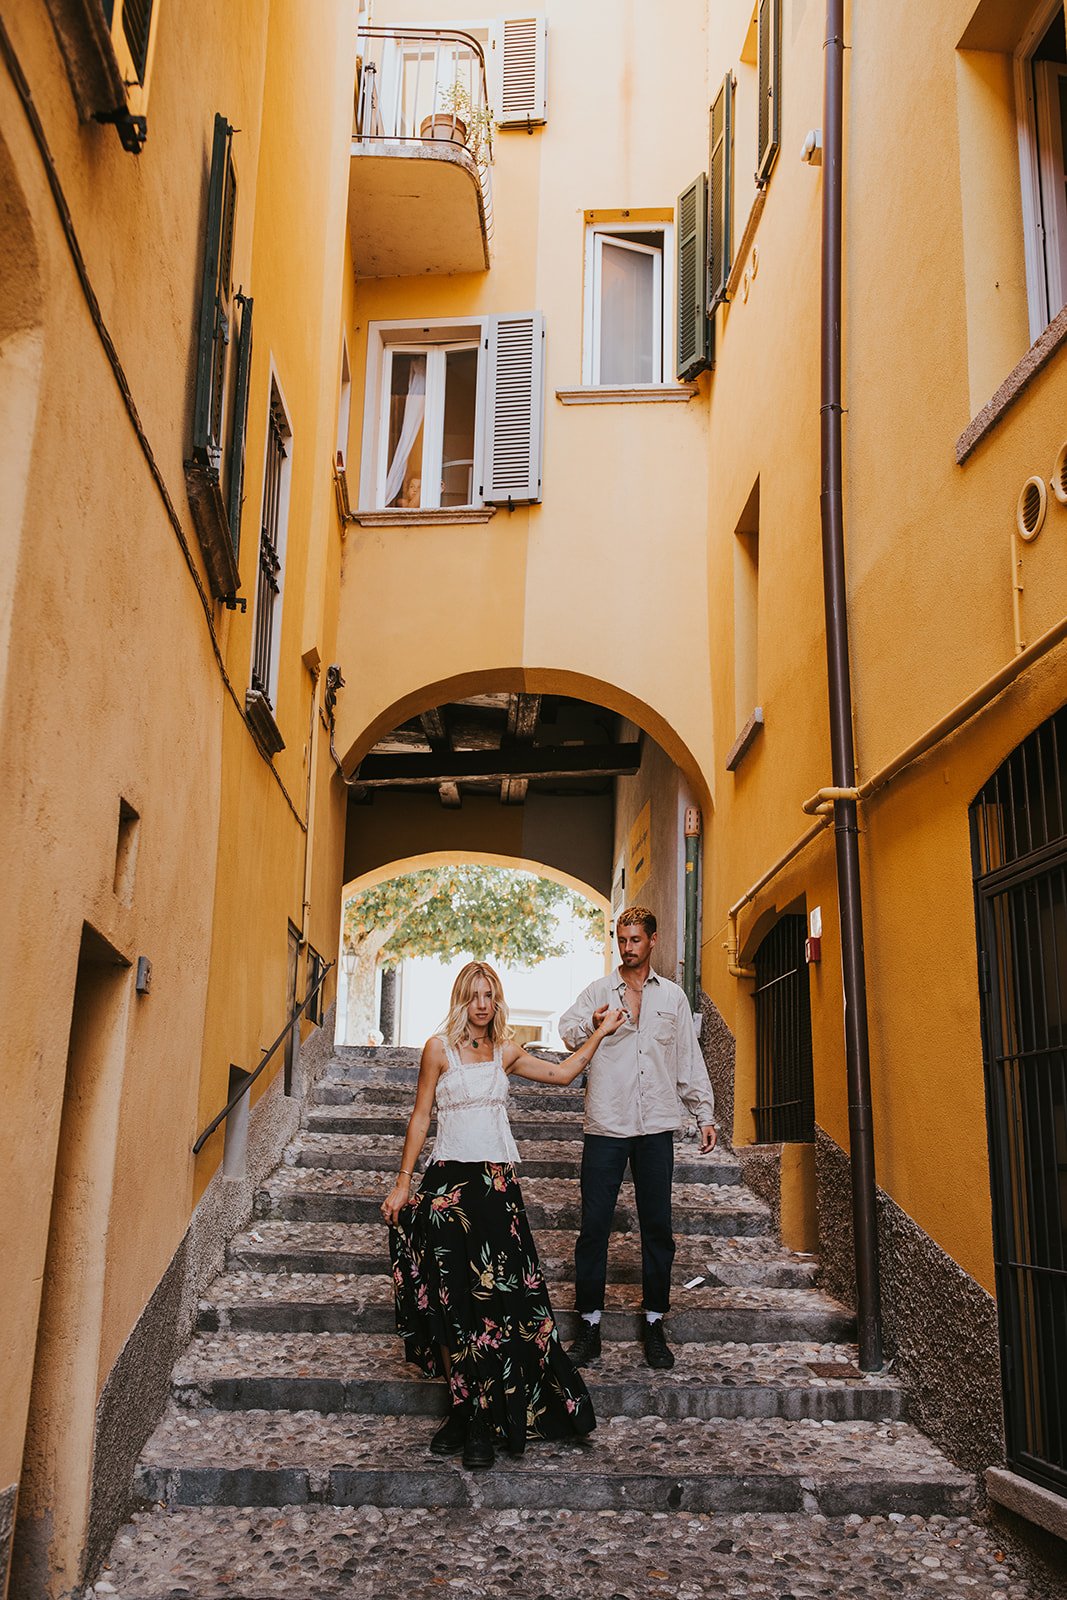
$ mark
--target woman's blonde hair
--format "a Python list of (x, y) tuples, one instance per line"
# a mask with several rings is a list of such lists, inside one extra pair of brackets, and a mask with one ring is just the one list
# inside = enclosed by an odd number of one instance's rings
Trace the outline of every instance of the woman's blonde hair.
[(485, 962), (474, 961), (465, 965), (455, 979), (451, 995), (449, 1012), (439, 1032), (451, 1046), (457, 1047), (468, 1032), (467, 1009), (473, 997), (475, 984), (482, 978), (489, 983), (494, 1010), (487, 1033), (494, 1046), (501, 1044), (513, 1035), (508, 1023), (508, 1008), (504, 998), (501, 980), (495, 970)]

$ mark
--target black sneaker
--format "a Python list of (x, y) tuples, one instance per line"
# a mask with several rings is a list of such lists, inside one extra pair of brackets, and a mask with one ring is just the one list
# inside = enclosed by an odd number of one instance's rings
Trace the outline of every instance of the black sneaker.
[(643, 1340), (646, 1364), (656, 1369), (669, 1369), (675, 1365), (675, 1357), (667, 1345), (662, 1318), (650, 1322), (646, 1320), (643, 1332)]
[(480, 1417), (476, 1416), (466, 1426), (462, 1457), (462, 1464), (467, 1470), (491, 1468), (495, 1459), (495, 1453), (489, 1427)]
[(601, 1332), (599, 1324), (592, 1324), (582, 1318), (579, 1331), (568, 1351), (571, 1360), (576, 1367), (580, 1367), (601, 1356)]
[(466, 1429), (466, 1417), (462, 1406), (454, 1406), (444, 1422), (433, 1435), (429, 1447), (431, 1453), (441, 1456), (449, 1456), (457, 1454), (464, 1448)]

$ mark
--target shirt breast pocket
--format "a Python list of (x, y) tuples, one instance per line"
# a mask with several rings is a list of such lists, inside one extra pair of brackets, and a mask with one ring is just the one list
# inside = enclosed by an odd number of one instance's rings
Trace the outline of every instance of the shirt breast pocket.
[(673, 1041), (675, 1034), (675, 1021), (673, 1012), (667, 1011), (661, 1011), (656, 1014), (652, 1021), (652, 1036), (657, 1044), (663, 1046), (669, 1045)]

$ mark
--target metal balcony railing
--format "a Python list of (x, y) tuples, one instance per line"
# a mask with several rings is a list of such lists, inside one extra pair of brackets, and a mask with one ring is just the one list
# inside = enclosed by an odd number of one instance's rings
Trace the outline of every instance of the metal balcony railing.
[(355, 100), (354, 141), (371, 148), (392, 142), (410, 146), (445, 145), (464, 150), (472, 160), (478, 175), (487, 240), (492, 236), (493, 221), (491, 171), (493, 156), (493, 125), (482, 46), (473, 36), (454, 29), (423, 30), (367, 26), (359, 32), (359, 68)]

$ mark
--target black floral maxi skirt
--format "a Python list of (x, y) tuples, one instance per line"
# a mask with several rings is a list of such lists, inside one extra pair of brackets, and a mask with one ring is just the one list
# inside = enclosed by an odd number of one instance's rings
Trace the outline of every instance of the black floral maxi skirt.
[(450, 1351), (452, 1401), (481, 1408), (498, 1439), (513, 1453), (522, 1452), (527, 1438), (554, 1439), (583, 1436), (595, 1428), (595, 1416), (585, 1384), (562, 1346), (513, 1165), (446, 1161), (429, 1164), (416, 1198), (389, 1233), (398, 1333), (404, 1339), (406, 1358), (430, 1377), (443, 1377), (441, 1345)]

